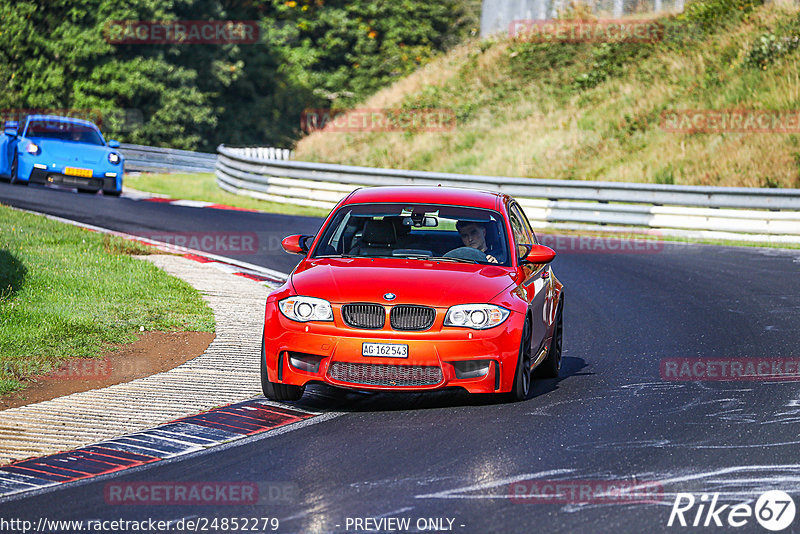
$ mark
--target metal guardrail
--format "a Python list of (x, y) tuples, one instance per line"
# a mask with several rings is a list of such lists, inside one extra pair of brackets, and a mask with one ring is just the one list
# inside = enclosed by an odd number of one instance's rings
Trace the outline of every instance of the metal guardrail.
[[(217, 155), (215, 154), (131, 144), (120, 144), (120, 150), (125, 158), (125, 171), (162, 172), (214, 172)], [(258, 160), (290, 160), (293, 153), (287, 149), (281, 149), (270, 147), (254, 147), (232, 148), (227, 148), (231, 153)]]
[(120, 150), (125, 158), (125, 171), (164, 172), (204, 172), (209, 173), (214, 172), (217, 155), (212, 153), (206, 153), (131, 144), (121, 144)]
[(535, 226), (542, 228), (628, 229), (635, 227), (680, 235), (701, 232), (705, 237), (740, 238), (756, 241), (800, 242), (800, 189), (768, 189), (670, 185), (497, 177), (372, 168), (318, 163), (257, 159), (220, 144), (216, 168), (217, 183), (221, 188), (230, 192), (270, 201), (329, 209), (350, 192), (358, 187), (385, 185), (436, 185), (464, 187), (502, 192), (516, 197)]

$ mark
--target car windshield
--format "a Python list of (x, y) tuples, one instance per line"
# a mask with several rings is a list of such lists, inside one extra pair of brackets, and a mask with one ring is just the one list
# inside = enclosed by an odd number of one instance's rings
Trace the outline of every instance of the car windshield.
[(421, 259), (435, 258), (445, 261), (487, 264), (510, 265), (505, 227), (501, 214), (491, 210), (453, 206), (425, 204), (387, 203), (346, 205), (336, 211), (310, 257), (317, 258), (337, 256), (354, 257), (397, 257)]
[(64, 141), (76, 142), (95, 145), (105, 145), (102, 137), (97, 130), (87, 125), (76, 123), (57, 121), (33, 120), (28, 123), (27, 130), (25, 136), (29, 138), (37, 138), (56, 139)]

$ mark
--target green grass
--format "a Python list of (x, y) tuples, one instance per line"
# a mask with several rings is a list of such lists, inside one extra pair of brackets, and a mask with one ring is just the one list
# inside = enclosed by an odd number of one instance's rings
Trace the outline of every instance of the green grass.
[(190, 285), (163, 272), (148, 262), (133, 258), (130, 254), (149, 253), (146, 247), (114, 237), (88, 231), (0, 205), (0, 395), (24, 388), (25, 379), (51, 371), (68, 359), (98, 357), (112, 345), (132, 342), (141, 328), (147, 331), (215, 331), (213, 312)]
[(800, 249), (800, 244), (788, 243), (766, 243), (746, 241), (711, 239), (694, 239), (690, 240), (686, 239), (680, 241), (692, 244), (700, 244), (721, 246), (740, 247), (768, 248), (783, 249)]
[(392, 109), (451, 109), (457, 119), (455, 128), (433, 131), (339, 133), (325, 130), (312, 133), (298, 142), (295, 155), (300, 160), (394, 168), (502, 176), (676, 184), (800, 188), (800, 136), (796, 133), (676, 133), (666, 128), (661, 114), (678, 110), (800, 110), (800, 9), (756, 0), (692, 0), (683, 14), (660, 19), (666, 29), (663, 40), (652, 43), (535, 43), (501, 37), (467, 42), (380, 92), (356, 107)]
[(242, 208), (274, 213), (323, 217), (327, 215), (330, 211), (321, 208), (307, 207), (265, 201), (243, 196), (232, 194), (218, 187), (214, 174), (208, 173), (186, 174), (143, 174), (137, 176), (133, 175), (125, 177), (125, 185), (137, 190), (166, 195), (172, 198), (180, 199), (205, 201)]

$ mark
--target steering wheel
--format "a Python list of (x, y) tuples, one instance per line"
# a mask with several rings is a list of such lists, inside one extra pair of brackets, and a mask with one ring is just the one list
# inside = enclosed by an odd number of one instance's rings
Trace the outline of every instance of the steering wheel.
[(470, 247), (460, 247), (444, 253), (444, 257), (448, 257), (466, 260), (469, 261), (475, 261), (483, 263), (487, 263), (487, 255), (480, 250)]

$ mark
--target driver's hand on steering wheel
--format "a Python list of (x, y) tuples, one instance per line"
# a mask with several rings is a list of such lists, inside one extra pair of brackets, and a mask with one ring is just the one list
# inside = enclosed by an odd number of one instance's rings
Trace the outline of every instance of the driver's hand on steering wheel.
[(494, 256), (487, 254), (487, 261), (491, 263), (499, 263), (497, 259)]

